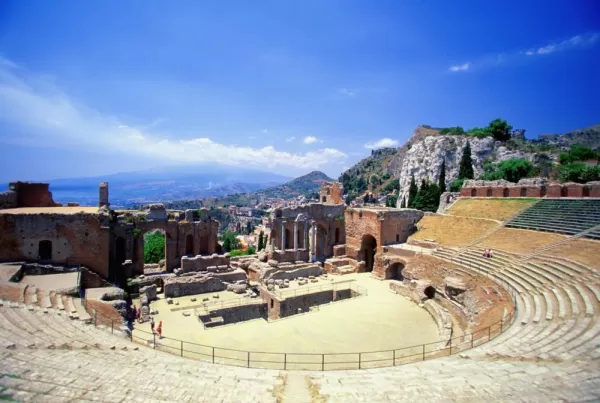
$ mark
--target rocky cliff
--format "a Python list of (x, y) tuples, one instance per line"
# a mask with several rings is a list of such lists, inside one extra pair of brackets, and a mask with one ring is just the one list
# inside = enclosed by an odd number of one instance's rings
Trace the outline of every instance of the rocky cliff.
[(490, 137), (479, 138), (464, 136), (431, 134), (424, 136), (422, 128), (418, 128), (405, 146), (399, 149), (392, 165), (395, 169), (393, 174), (399, 181), (399, 189), (398, 206), (404, 197), (408, 198), (408, 192), (412, 174), (419, 185), (423, 178), (437, 184), (442, 163), (445, 159), (446, 165), (446, 181), (447, 186), (458, 177), (459, 164), (463, 149), (468, 140), (471, 144), (473, 166), (476, 178), (483, 173), (483, 164), (485, 160), (499, 162), (511, 158), (526, 158), (533, 161), (535, 154), (514, 150), (509, 150), (503, 142), (497, 141)]

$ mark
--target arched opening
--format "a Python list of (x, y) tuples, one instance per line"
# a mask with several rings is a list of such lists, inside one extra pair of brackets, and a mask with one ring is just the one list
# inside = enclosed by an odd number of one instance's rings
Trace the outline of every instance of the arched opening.
[(487, 197), (492, 197), (492, 189), (488, 188), (487, 191)]
[(400, 241), (400, 235), (398, 234), (396, 234), (396, 243), (399, 243)]
[(272, 245), (277, 246), (277, 231), (274, 229), (272, 229), (269, 235), (269, 241), (267, 245), (269, 246)]
[(193, 235), (189, 234), (186, 237), (186, 255), (192, 255), (194, 254), (193, 247)]
[(522, 187), (520, 190), (520, 197), (526, 197), (527, 195), (527, 188)]
[(157, 264), (161, 260), (165, 259), (166, 243), (166, 236), (164, 230), (160, 229), (155, 229), (149, 231), (145, 233), (143, 237), (144, 247), (144, 264)]
[(509, 197), (509, 190), (508, 188), (504, 188), (503, 191), (503, 197)]
[(584, 186), (582, 190), (582, 197), (589, 197), (590, 195), (590, 190), (588, 186)]
[(373, 270), (374, 263), (377, 245), (377, 243), (374, 237), (370, 235), (366, 234), (367, 235), (363, 235), (361, 246), (361, 252), (363, 259), (366, 262), (365, 269), (366, 272), (372, 272)]
[(117, 265), (121, 265), (126, 259), (126, 242), (124, 238), (122, 237), (117, 237), (116, 241), (115, 242), (115, 261)]
[[(296, 235), (298, 240), (298, 247), (299, 249), (303, 249), (303, 247), (304, 237), (302, 236), (302, 232), (303, 233), (301, 228), (298, 228)], [(298, 226), (301, 227), (301, 225)]]
[(386, 268), (385, 279), (393, 279), (401, 281), (404, 280), (404, 275), (403, 277), (402, 270), (404, 269), (404, 265), (401, 263), (394, 263), (387, 267), (387, 270)]
[(339, 237), (340, 232), (339, 228), (335, 228), (335, 244), (339, 244), (340, 240), (340, 235)]
[(292, 249), (293, 247), (293, 242), (292, 231), (288, 230), (290, 229), (285, 229), (285, 244), (283, 249)]
[(201, 234), (199, 240), (199, 249), (198, 254), (202, 255), (203, 254), (209, 254), (209, 244), (210, 238), (208, 234)]
[(435, 288), (431, 286), (429, 286), (424, 289), (424, 293), (428, 299), (433, 299), (435, 296)]
[(477, 195), (477, 190), (474, 188), (472, 188), (471, 191), (471, 197), (476, 197)]
[(566, 186), (562, 186), (561, 189), (561, 197), (568, 197), (568, 188)]
[(40, 260), (51, 260), (52, 258), (52, 241), (48, 240), (43, 240), (39, 242), (38, 251), (38, 255)]
[(315, 249), (317, 260), (323, 260), (326, 256), (327, 235), (327, 231), (322, 225), (317, 225), (316, 230), (317, 231), (316, 236), (316, 247)]
[(322, 202), (325, 203), (326, 201), (326, 196), (323, 196), (322, 198)]

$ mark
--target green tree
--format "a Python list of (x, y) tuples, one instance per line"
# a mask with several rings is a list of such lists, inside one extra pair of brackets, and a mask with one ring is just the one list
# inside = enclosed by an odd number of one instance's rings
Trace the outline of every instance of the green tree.
[(513, 158), (503, 161), (499, 164), (498, 169), (501, 173), (501, 177), (506, 180), (512, 182), (518, 182), (520, 179), (529, 177), (533, 174), (534, 169), (533, 165), (526, 159), (520, 158)]
[(419, 189), (417, 195), (414, 200), (414, 206), (413, 208), (425, 211), (435, 212), (438, 209), (441, 192), (439, 186), (426, 180), (423, 180)]
[(144, 237), (144, 263), (157, 263), (165, 257), (165, 237), (160, 231), (156, 231), (151, 233), (147, 233)]
[(411, 181), (409, 186), (408, 201), (408, 205), (406, 205), (410, 208), (415, 208), (413, 207), (414, 203), (414, 200), (417, 195), (419, 189), (418, 188), (413, 174), (411, 177)]
[(222, 240), (223, 238), (223, 249), (225, 252), (229, 252), (232, 250), (241, 248), (240, 247), (240, 243), (238, 239), (237, 240), (236, 235), (234, 232), (230, 231), (226, 231), (223, 235)]
[(454, 179), (450, 184), (450, 191), (453, 192), (460, 192), (461, 189), (465, 180), (464, 178)]
[(495, 119), (489, 123), (488, 129), (492, 136), (497, 140), (501, 141), (505, 141), (510, 140), (511, 134), (512, 126), (508, 124), (505, 120)]
[(438, 186), (439, 187), (441, 192), (445, 192), (446, 186), (446, 174), (445, 159), (444, 159), (441, 166), (440, 171)]
[(380, 183), (380, 180), (378, 176), (374, 174), (370, 176), (370, 182), (373, 188), (377, 187)]
[(459, 178), (470, 179), (474, 179), (474, 172), (472, 163), (470, 143), (467, 141), (462, 154), (459, 166)]

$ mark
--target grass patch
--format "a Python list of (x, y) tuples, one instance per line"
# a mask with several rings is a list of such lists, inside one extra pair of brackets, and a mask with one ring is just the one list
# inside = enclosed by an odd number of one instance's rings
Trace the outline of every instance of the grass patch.
[(429, 239), (437, 242), (441, 245), (451, 247), (464, 246), (470, 243), (499, 224), (493, 221), (466, 217), (440, 216), (424, 216), (417, 224), (419, 230), (411, 237), (416, 240), (425, 240)]
[(539, 199), (533, 198), (515, 198), (511, 199), (505, 198), (492, 198), (478, 199), (460, 198), (448, 209), (447, 213), (451, 215), (478, 218), (492, 219), (497, 220), (504, 221), (516, 215), (523, 210), (531, 206), (539, 201)]
[(566, 236), (557, 234), (537, 231), (506, 228), (501, 228), (477, 244), (477, 247), (485, 248), (498, 249), (514, 253), (522, 254), (535, 252), (536, 250), (566, 239)]

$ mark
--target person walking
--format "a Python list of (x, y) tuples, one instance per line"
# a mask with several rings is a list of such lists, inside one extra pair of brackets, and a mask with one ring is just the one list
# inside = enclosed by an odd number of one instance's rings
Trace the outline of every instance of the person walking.
[(162, 319), (159, 323), (159, 324), (157, 328), (157, 332), (159, 336), (159, 339), (162, 338)]

